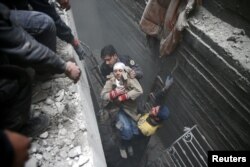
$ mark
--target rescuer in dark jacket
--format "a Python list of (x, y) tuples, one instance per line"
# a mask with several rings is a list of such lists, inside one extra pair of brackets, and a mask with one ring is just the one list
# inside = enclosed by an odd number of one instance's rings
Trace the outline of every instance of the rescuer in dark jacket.
[(37, 69), (46, 69), (47, 72), (56, 73), (64, 73), (71, 79), (75, 82), (79, 81), (80, 75), (80, 70), (78, 66), (74, 63), (70, 62), (66, 62), (60, 58), (52, 51), (48, 48), (38, 42), (19, 26), (10, 20), (10, 12), (7, 7), (0, 3), (0, 75), (0, 105), (1, 109), (0, 116), (0, 128), (6, 128), (18, 131), (29, 119), (29, 111), (31, 103), (31, 77), (24, 68), (31, 67), (36, 70)]
[(143, 73), (141, 67), (132, 59), (129, 56), (125, 55), (119, 55), (119, 57), (116, 50), (112, 45), (108, 45), (101, 49), (101, 58), (104, 62), (102, 64), (100, 68), (102, 74), (105, 79), (108, 79), (106, 78), (112, 71), (113, 73), (113, 67), (116, 62), (121, 62), (132, 69), (132, 70), (130, 73), (130, 77), (134, 78), (134, 77), (139, 80), (143, 77)]

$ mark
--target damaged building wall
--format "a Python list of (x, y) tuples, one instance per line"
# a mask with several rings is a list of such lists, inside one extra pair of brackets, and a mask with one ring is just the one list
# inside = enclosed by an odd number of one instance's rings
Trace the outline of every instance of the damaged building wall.
[[(229, 1), (217, 0), (209, 1), (205, 0), (202, 7), (196, 11), (189, 23), (190, 27), (184, 31), (183, 40), (173, 54), (162, 60), (160, 75), (164, 78), (170, 72), (176, 61), (180, 63), (174, 74), (175, 82), (168, 95), (166, 102), (172, 112), (170, 118), (159, 131), (156, 136), (152, 137), (149, 146), (147, 160), (155, 160), (156, 154), (160, 154), (159, 149), (166, 149), (179, 137), (183, 134), (186, 127), (192, 127), (196, 125), (213, 149), (218, 150), (246, 150), (250, 149), (249, 135), (250, 125), (250, 105), (249, 101), (250, 91), (249, 82), (250, 78), (249, 73), (250, 64), (249, 53), (249, 24), (250, 26), (248, 10), (250, 6), (247, 1)], [(131, 7), (126, 7), (127, 3), (121, 0), (123, 6), (132, 13), (134, 13), (134, 19), (141, 11), (135, 10)], [(141, 6), (146, 6), (142, 2)]]

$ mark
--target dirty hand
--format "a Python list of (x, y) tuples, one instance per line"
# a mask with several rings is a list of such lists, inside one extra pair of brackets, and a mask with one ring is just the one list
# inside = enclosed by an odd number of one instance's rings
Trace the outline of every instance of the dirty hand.
[(80, 60), (83, 60), (86, 55), (87, 55), (85, 50), (84, 49), (84, 48), (81, 43), (77, 38), (74, 38), (74, 39), (71, 44), (72, 44), (72, 45), (74, 48), (76, 52), (79, 57)]
[(25, 162), (27, 161), (29, 156), (28, 155), (28, 149), (30, 148), (31, 144), (31, 143), (30, 139), (25, 136), (22, 135), (14, 132), (8, 131), (10, 130), (5, 130), (5, 133), (11, 144), (13, 148), (14, 152), (14, 156), (13, 167), (19, 167), (24, 166)]
[(132, 79), (136, 77), (136, 72), (133, 70), (132, 69), (129, 73), (129, 75)]
[(79, 79), (81, 74), (80, 68), (74, 63), (69, 61), (67, 62), (66, 63), (66, 68), (65, 73), (70, 79), (74, 81), (75, 84)]
[(173, 77), (171, 76), (167, 76), (166, 81), (165, 79), (164, 90), (167, 90), (173, 83)]
[(57, 1), (60, 5), (62, 9), (64, 9), (69, 10), (71, 7), (69, 3), (69, 0), (57, 0)]
[(118, 101), (122, 102), (130, 98), (128, 96), (127, 94), (123, 94), (118, 97)]
[(125, 93), (125, 89), (121, 89), (117, 88), (115, 89), (111, 91), (110, 91), (109, 95), (111, 100), (112, 100), (121, 95)]

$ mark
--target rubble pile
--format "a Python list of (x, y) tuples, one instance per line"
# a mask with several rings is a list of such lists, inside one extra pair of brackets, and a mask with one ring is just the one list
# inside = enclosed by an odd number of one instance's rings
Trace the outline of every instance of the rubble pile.
[[(82, 108), (79, 104), (79, 96), (76, 85), (64, 75), (55, 75), (50, 77), (50, 80), (43, 82), (39, 81), (35, 81), (35, 84), (33, 88), (32, 107), (31, 109), (33, 118), (39, 116), (40, 114), (44, 114), (50, 118), (50, 125), (46, 131), (33, 139), (30, 151), (30, 158), (31, 158), (26, 166), (30, 166), (53, 167), (72, 166), (74, 167), (87, 166), (90, 158), (90, 153), (86, 137), (87, 137), (87, 132)], [(60, 41), (59, 43), (59, 55), (69, 56), (69, 49), (60, 49), (67, 45)], [(60, 53), (61, 50), (64, 53)]]

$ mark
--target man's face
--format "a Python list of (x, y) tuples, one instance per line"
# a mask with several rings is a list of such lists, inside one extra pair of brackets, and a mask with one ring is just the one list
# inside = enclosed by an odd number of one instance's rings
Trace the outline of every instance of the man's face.
[(113, 65), (117, 62), (117, 58), (116, 54), (112, 55), (106, 55), (103, 60), (104, 60), (105, 64), (109, 66), (109, 67), (113, 67)]
[(149, 113), (150, 117), (154, 118), (155, 120), (159, 120), (159, 117), (158, 119), (157, 115), (159, 112), (159, 110), (160, 106), (155, 106), (157, 107), (152, 107)]
[(124, 70), (120, 69), (117, 69), (113, 71), (116, 79), (119, 80), (121, 79), (122, 75), (122, 74)]

